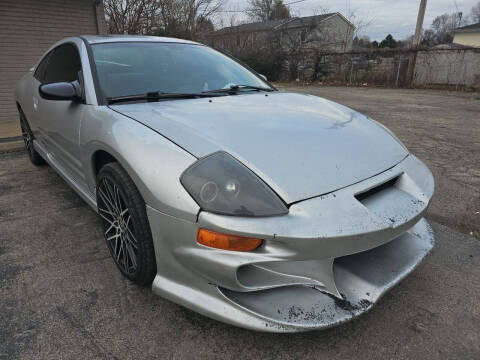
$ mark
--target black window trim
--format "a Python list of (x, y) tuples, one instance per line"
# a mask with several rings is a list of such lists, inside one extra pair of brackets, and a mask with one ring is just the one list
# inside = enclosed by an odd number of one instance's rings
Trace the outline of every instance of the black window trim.
[(87, 39), (81, 36), (80, 38), (83, 42), (86, 48), (87, 52), (87, 56), (89, 61), (90, 69), (92, 76), (94, 87), (95, 94), (98, 106), (107, 105), (107, 102), (102, 90), (101, 89), (99, 83), (97, 71), (96, 67), (94, 63), (93, 52), (90, 44)]

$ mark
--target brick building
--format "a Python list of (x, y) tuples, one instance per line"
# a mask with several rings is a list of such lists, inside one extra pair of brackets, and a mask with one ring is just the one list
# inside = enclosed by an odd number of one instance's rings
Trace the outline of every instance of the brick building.
[(55, 42), (65, 37), (84, 34), (105, 34), (105, 24), (103, 4), (102, 0), (0, 0), (0, 122), (17, 121), (18, 116), (13, 94), (16, 83), (27, 70), (35, 65), (41, 55)]

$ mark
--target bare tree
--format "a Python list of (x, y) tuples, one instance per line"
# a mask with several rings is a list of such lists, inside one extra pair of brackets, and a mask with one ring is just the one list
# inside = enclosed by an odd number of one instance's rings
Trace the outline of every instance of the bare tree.
[(284, 4), (283, 0), (249, 0), (249, 6), (246, 11), (247, 14), (251, 19), (259, 21), (264, 21), (282, 19), (286, 19), (291, 17), (290, 10), (287, 5)]
[(186, 16), (186, 27), (187, 31), (189, 31), (191, 39), (195, 39), (197, 35), (197, 25), (200, 20), (204, 22), (219, 13), (224, 5), (226, 0), (184, 0), (184, 12)]
[(130, 34), (144, 34), (161, 35), (195, 39), (198, 31), (209, 31), (213, 30), (213, 23), (212, 18), (218, 14), (226, 0), (105, 0), (104, 3), (109, 33)]
[(466, 24), (466, 22), (462, 15), (464, 15), (460, 12), (456, 12), (451, 14), (444, 14), (436, 17), (433, 21), (431, 27), (432, 32), (433, 30), (432, 43), (428, 45), (433, 45), (445, 43), (451, 43), (453, 40), (453, 30), (457, 28)]
[(480, 1), (478, 1), (476, 5), (472, 7), (470, 16), (471, 18), (472, 23), (479, 23), (480, 21)]
[(149, 33), (154, 23), (154, 16), (157, 5), (157, 1), (151, 0), (104, 0), (104, 6), (107, 22), (108, 32), (118, 34), (140, 34)]
[(153, 33), (156, 35), (168, 36), (177, 37), (185, 37), (185, 30), (183, 10), (183, 5), (181, 0), (162, 0), (158, 2), (158, 10), (156, 15), (158, 24), (155, 32)]
[(345, 16), (346, 18), (354, 27), (350, 29), (345, 35), (345, 46), (344, 51), (346, 51), (348, 46), (348, 40), (352, 38), (361, 36), (362, 32), (363, 34), (367, 28), (371, 26), (374, 22), (374, 18), (370, 17), (364, 17), (359, 15), (359, 9), (357, 8), (352, 9), (348, 6)]

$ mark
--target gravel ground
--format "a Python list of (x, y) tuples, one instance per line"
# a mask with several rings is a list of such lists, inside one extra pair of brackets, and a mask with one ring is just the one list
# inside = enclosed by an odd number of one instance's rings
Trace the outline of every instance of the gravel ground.
[(480, 241), (474, 237), (462, 234), (448, 227), (467, 232), (478, 230), (478, 221), (473, 212), (479, 201), (479, 119), (480, 101), (450, 93), (424, 91), (332, 88), (301, 88), (341, 102), (378, 119), (394, 130), (410, 149), (430, 166), (437, 180), (437, 195), (428, 215), (436, 235), (437, 245), (422, 265), (391, 291), (368, 313), (351, 322), (329, 330), (290, 335), (258, 333), (237, 328), (211, 320), (154, 295), (149, 288), (137, 287), (122, 277), (110, 257), (102, 236), (100, 223), (95, 213), (48, 166), (34, 167), (23, 153), (0, 154), (0, 309), (0, 359), (141, 359), (145, 358), (306, 359), (480, 359)]

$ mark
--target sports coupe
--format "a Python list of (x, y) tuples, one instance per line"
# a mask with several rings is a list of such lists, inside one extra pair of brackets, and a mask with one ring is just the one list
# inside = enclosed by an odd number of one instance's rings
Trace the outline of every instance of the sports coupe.
[(120, 273), (138, 285), (151, 285), (155, 293), (212, 318), (249, 329), (277, 332), (293, 332), (323, 328), (339, 324), (369, 310), (385, 292), (412, 271), (432, 249), (435, 237), (423, 217), (433, 194), (434, 182), (430, 171), (384, 126), (352, 109), (316, 96), (278, 91), (266, 78), (230, 56), (199, 43), (169, 38), (133, 36), (84, 36), (65, 39), (53, 45), (19, 82), (15, 93), (26, 150), (34, 165), (49, 163), (102, 218), (106, 244)]

